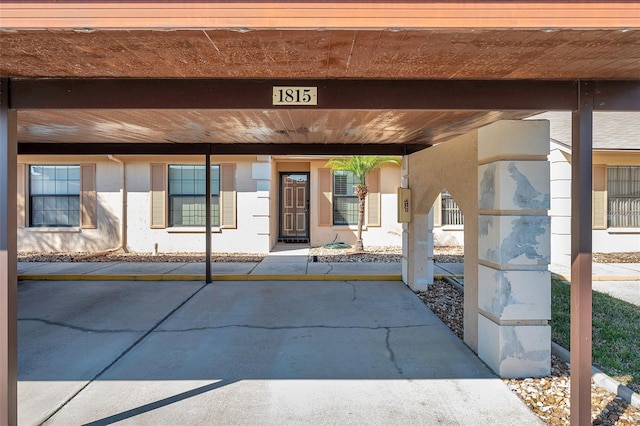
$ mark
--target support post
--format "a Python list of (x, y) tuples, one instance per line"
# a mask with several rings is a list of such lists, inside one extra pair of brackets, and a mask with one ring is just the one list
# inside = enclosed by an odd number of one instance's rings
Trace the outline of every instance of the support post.
[(9, 109), (8, 78), (1, 78), (0, 83), (0, 425), (17, 425), (17, 261), (16, 257), (17, 245), (17, 203), (16, 199), (17, 183), (16, 167), (17, 157), (17, 112)]
[(206, 216), (205, 223), (205, 239), (206, 253), (205, 260), (206, 266), (205, 279), (206, 283), (212, 283), (211, 270), (211, 238), (212, 234), (211, 211), (211, 159), (209, 153), (205, 157), (205, 177), (206, 181), (205, 186), (206, 197), (205, 206), (205, 212)]
[(592, 354), (592, 147), (594, 83), (581, 81), (578, 85), (578, 110), (572, 112), (572, 177), (571, 192), (572, 196), (571, 217), (571, 325), (570, 348), (571, 376), (570, 400), (571, 404), (570, 417), (571, 425), (591, 424), (591, 376)]

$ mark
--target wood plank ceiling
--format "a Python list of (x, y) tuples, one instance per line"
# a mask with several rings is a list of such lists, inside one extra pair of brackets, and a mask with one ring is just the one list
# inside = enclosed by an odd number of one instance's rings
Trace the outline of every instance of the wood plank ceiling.
[[(0, 30), (0, 75), (13, 77), (110, 78), (158, 78), (377, 79), (640, 79), (640, 31), (624, 29), (543, 30), (529, 29), (442, 29), (434, 30), (400, 29), (233, 30), (229, 29), (157, 31), (143, 30)], [(230, 110), (141, 110), (20, 110), (18, 137), (20, 142), (134, 142), (277, 143), (341, 144), (356, 143), (417, 143), (434, 144), (499, 119), (522, 118), (535, 111), (483, 112), (417, 111)]]

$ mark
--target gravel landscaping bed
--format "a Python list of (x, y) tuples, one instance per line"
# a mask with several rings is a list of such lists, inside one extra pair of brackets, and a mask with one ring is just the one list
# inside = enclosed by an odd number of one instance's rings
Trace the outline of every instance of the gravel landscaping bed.
[[(36, 253), (22, 252), (18, 254), (18, 262), (149, 262), (147, 263), (156, 262), (169, 263), (173, 262), (182, 263), (200, 263), (205, 262), (205, 253), (162, 253), (155, 255), (151, 253), (113, 253), (96, 256), (88, 253)], [(267, 255), (261, 254), (233, 253), (212, 253), (211, 262), (259, 262)]]
[[(311, 248), (309, 254), (311, 258), (315, 258), (316, 262), (330, 263), (337, 262), (380, 262), (384, 263), (391, 262), (400, 262), (402, 257), (402, 247), (398, 246), (365, 246), (365, 251), (361, 252), (354, 252), (350, 248), (342, 249), (328, 248), (323, 246)], [(463, 247), (434, 247), (434, 261), (438, 263), (463, 263)]]
[(593, 253), (593, 262), (598, 263), (640, 263), (640, 252), (620, 252), (616, 253)]
[[(570, 370), (568, 364), (552, 354), (551, 366), (552, 370), (550, 375), (542, 378), (508, 379), (503, 380), (513, 392), (540, 418), (548, 425), (569, 425)], [(418, 297), (462, 340), (463, 332), (463, 293), (445, 281), (437, 281), (425, 292), (419, 292)], [(621, 398), (599, 387), (592, 383), (591, 393), (592, 403), (592, 417), (594, 425), (640, 425), (640, 409), (631, 406)]]

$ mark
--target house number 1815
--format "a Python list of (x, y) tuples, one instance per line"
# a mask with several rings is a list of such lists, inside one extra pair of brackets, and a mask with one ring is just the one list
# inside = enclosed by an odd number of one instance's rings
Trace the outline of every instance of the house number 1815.
[(273, 105), (317, 105), (317, 87), (283, 87), (273, 86)]

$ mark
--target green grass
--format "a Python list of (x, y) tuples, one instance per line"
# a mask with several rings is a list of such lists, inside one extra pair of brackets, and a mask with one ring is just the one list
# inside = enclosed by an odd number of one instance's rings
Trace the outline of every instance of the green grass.
[[(631, 304), (602, 293), (593, 291), (593, 311), (592, 324), (593, 328), (592, 341), (592, 349), (593, 363), (606, 373), (637, 392), (640, 390), (640, 307)], [(570, 287), (561, 281), (552, 280), (552, 317), (551, 324), (553, 341), (570, 350)]]

